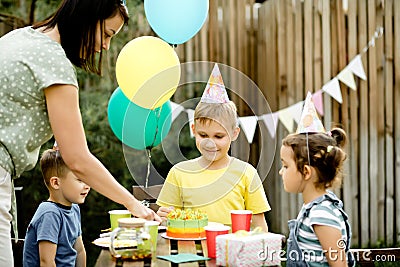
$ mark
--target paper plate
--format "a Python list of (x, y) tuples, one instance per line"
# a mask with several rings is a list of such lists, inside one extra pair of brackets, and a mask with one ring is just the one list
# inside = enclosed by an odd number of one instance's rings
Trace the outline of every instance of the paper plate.
[(207, 237), (193, 238), (181, 238), (171, 237), (166, 234), (166, 232), (164, 233), (160, 233), (161, 237), (168, 239), (174, 240), (189, 241), (201, 240), (205, 240), (206, 238)]
[[(122, 248), (135, 247), (137, 246), (137, 242), (134, 240), (117, 240), (114, 242), (116, 248)], [(105, 248), (109, 248), (110, 244), (110, 237), (100, 237), (93, 241), (92, 243), (98, 246)]]

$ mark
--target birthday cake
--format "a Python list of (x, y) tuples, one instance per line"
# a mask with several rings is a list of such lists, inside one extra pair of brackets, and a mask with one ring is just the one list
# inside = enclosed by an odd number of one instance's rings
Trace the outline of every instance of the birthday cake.
[(208, 225), (208, 219), (207, 214), (199, 210), (195, 210), (187, 209), (183, 210), (179, 209), (175, 209), (168, 214), (167, 219), (167, 230), (166, 232), (167, 236), (177, 238), (205, 238), (205, 233), (204, 226)]

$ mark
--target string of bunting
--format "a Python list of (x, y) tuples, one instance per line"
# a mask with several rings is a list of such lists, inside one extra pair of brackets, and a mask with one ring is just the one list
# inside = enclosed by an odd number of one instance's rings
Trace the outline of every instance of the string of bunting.
[[(342, 96), (339, 81), (343, 83), (353, 90), (357, 89), (354, 75), (366, 81), (367, 79), (361, 59), (362, 55), (368, 51), (368, 49), (375, 46), (375, 41), (383, 36), (384, 31), (384, 27), (377, 27), (377, 28), (373, 36), (365, 47), (361, 50), (362, 52), (358, 54), (350, 61), (348, 65), (344, 68), (333, 78), (322, 86), (322, 88), (313, 93), (312, 98), (318, 113), (322, 116), (324, 115), (324, 109), (322, 93), (326, 93), (336, 100), (338, 103), (342, 104)], [(295, 124), (299, 122), (304, 101), (300, 101), (288, 107), (272, 113), (265, 114), (258, 116), (251, 116), (239, 117), (239, 123), (249, 143), (252, 143), (258, 121), (263, 121), (268, 131), (272, 138), (275, 138), (278, 123), (278, 119), (289, 132), (293, 132)], [(188, 116), (189, 124), (193, 123), (194, 110), (190, 109), (186, 109), (180, 105), (171, 101), (172, 115), (172, 121), (174, 121), (179, 114), (184, 111)], [(193, 138), (193, 134), (191, 131), (191, 135)]]

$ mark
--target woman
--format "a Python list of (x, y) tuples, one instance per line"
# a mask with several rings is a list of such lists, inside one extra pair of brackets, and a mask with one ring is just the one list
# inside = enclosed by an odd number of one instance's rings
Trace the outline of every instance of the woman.
[(56, 12), (48, 19), (33, 26), (15, 30), (0, 38), (0, 118), (0, 248), (0, 266), (13, 266), (10, 233), (10, 222), (12, 218), (10, 214), (13, 192), (12, 179), (19, 177), (21, 173), (34, 167), (38, 158), (40, 147), (54, 135), (63, 158), (66, 164), (76, 176), (95, 190), (114, 201), (123, 205), (138, 217), (161, 220), (154, 212), (142, 205), (131, 193), (118, 183), (102, 164), (91, 153), (88, 149), (79, 107), (78, 83), (74, 65), (88, 72), (101, 74), (102, 49), (109, 50), (111, 38), (117, 34), (128, 20), (127, 7), (119, 0), (63, 0)]

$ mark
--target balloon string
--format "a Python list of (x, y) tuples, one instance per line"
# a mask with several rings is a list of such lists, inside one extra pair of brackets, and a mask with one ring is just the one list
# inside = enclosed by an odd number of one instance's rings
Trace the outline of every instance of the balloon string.
[(150, 149), (153, 148), (154, 144), (156, 140), (157, 134), (158, 136), (159, 126), (158, 128), (159, 121), (161, 114), (162, 106), (155, 111), (156, 115), (156, 127), (153, 141), (151, 145), (149, 147)]
[(161, 107), (157, 109), (158, 113), (156, 113), (156, 126), (155, 133), (153, 141), (151, 145), (147, 147), (146, 151), (147, 151), (148, 160), (146, 177), (145, 184), (145, 188), (149, 187), (148, 186), (150, 172), (151, 162), (151, 149), (153, 148), (158, 132), (158, 125), (161, 113), (162, 107)]
[(150, 171), (151, 161), (151, 149), (149, 148), (147, 149), (146, 149), (148, 156), (147, 172), (146, 177), (145, 184), (145, 188), (148, 188), (148, 184)]

